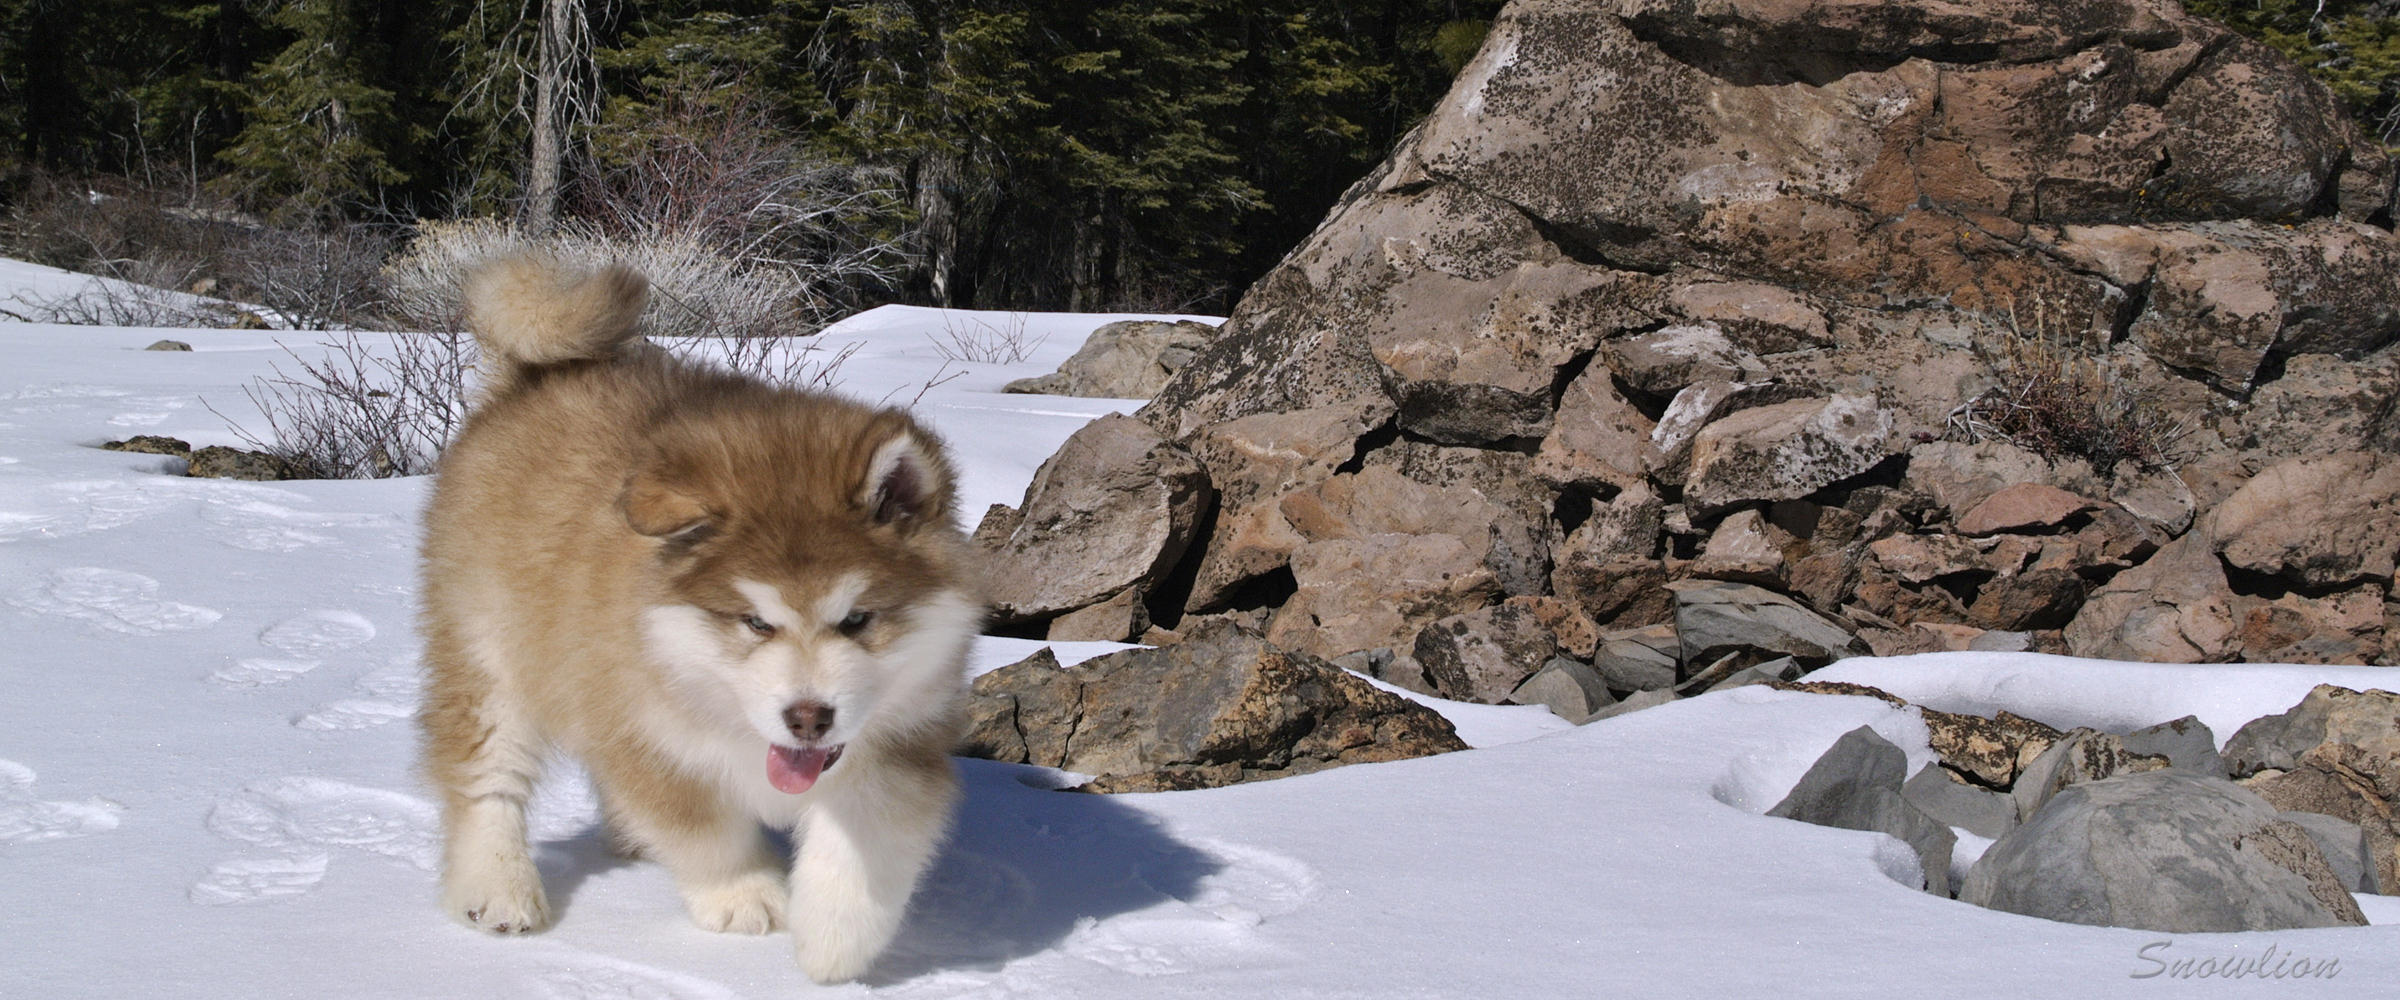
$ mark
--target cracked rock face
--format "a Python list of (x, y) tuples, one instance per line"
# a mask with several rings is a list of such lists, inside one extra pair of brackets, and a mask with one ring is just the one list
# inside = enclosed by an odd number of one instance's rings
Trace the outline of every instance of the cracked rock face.
[[(1417, 677), (1416, 649), (1459, 649), (1458, 626), (1513, 598), (1555, 598), (1581, 629), (1614, 634), (1676, 617), (1668, 584), (1694, 577), (1769, 588), (1879, 653), (2005, 642), (2016, 648), (2167, 660), (2392, 658), (2384, 605), (2393, 588), (2392, 473), (2373, 453), (2400, 447), (2400, 243), (2393, 235), (2394, 166), (2297, 67), (2166, 0), (1960, 0), (1937, 4), (1762, 0), (1516, 0), (1431, 116), (1343, 199), (1135, 418), (1203, 465), (1208, 494), (1177, 537), (1091, 550), (1151, 553), (1141, 567), (1079, 588), (1095, 604), (1137, 588), (1166, 635), (1216, 614), (1264, 624), (1275, 643), (1330, 659), (1360, 653)], [(2091, 381), (2066, 409), (2098, 408), (2103, 385), (2175, 433), (2169, 466), (1977, 422), (2017, 400), (2028, 352)], [(2337, 517), (2289, 517), (2334, 481), (2358, 485)], [(1047, 476), (1027, 497), (1028, 512), (1072, 511), (1065, 477)], [(1508, 692), (1545, 663), (1479, 672), (1477, 691)], [(1071, 574), (999, 551), (994, 579)], [(1077, 609), (1047, 599), (1017, 605), (1028, 625)], [(1724, 658), (1672, 665), (1680, 687)]]
[(1212, 621), (1170, 648), (1126, 650), (1063, 668), (1048, 651), (976, 678), (969, 710), (972, 728), (960, 752), (969, 756), (1060, 768), (1096, 776), (1086, 790), (1108, 792), (1190, 789), (1300, 774), (1348, 763), (1393, 760), (1465, 749), (1448, 721), (1431, 709), (1386, 692), (1308, 654), (1285, 651), (1228, 623)]

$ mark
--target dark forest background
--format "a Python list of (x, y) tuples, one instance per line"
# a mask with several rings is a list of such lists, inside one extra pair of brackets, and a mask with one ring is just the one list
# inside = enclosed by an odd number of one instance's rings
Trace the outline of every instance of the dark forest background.
[[(373, 227), (396, 249), (422, 221), (501, 217), (530, 233), (569, 223), (601, 231), (701, 230), (765, 259), (866, 254), (877, 266), (845, 271), (852, 299), (995, 308), (1224, 311), (1430, 108), (1480, 42), (1498, 0), (692, 0), (225, 0), (203, 3), (120, 0), (0, 0), (0, 251), (88, 269), (143, 233), (60, 234), (100, 200), (231, 226), (321, 235)], [(2400, 0), (2193, 0), (2192, 10), (2227, 20), (2311, 66), (2386, 144), (2400, 131)], [(758, 212), (782, 220), (762, 250)]]

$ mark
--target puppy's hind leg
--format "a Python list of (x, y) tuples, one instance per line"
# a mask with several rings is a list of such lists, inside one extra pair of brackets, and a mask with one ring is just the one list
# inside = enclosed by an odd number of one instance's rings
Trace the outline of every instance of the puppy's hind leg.
[(443, 794), (444, 849), (441, 904), (451, 916), (471, 926), (501, 934), (524, 933), (546, 928), (551, 918), (547, 898), (528, 849), (525, 804), (540, 773), (541, 743), (520, 708), (491, 675), (468, 661), (462, 647), (445, 628), (427, 629), (428, 688), (420, 717), (428, 775)]
[(707, 931), (762, 934), (782, 928), (786, 890), (780, 861), (772, 852), (758, 823), (712, 786), (679, 773), (663, 761), (637, 756), (635, 751), (621, 748), (588, 761), (605, 802), (609, 802), (608, 817), (621, 843), (666, 866), (675, 879), (694, 923)]
[(788, 908), (797, 960), (806, 974), (821, 984), (853, 979), (867, 971), (897, 933), (916, 883), (943, 840), (957, 793), (957, 779), (942, 749), (884, 749), (882, 759), (846, 760), (821, 780), (802, 826), (791, 879), (792, 897)]

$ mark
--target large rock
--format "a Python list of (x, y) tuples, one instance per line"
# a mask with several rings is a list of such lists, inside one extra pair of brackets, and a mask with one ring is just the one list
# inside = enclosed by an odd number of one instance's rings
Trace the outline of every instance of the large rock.
[(2257, 719), (2241, 727), (2227, 743), (2222, 754), (2235, 777), (2246, 777), (2268, 769), (2289, 770), (2299, 767), (2307, 753), (2328, 745), (2355, 746), (2364, 767), (2358, 774), (2384, 796), (2400, 799), (2400, 694), (2381, 690), (2358, 691), (2322, 683), (2286, 712)]
[(2400, 463), (2373, 453), (2350, 453), (2312, 458), (2293, 458), (2263, 470), (2222, 502), (2209, 514), (2208, 527), (2227, 563), (2254, 572), (2283, 577), (2309, 588), (2329, 588), (2364, 581), (2391, 582), (2400, 548)]
[(1510, 699), (1520, 686), (1559, 653), (1553, 635), (1527, 607), (1506, 603), (1433, 622), (1417, 634), (1412, 654), (1437, 695), (1455, 700), (1497, 703)]
[(1085, 790), (1111, 792), (1185, 789), (1306, 773), (1344, 764), (1393, 760), (1465, 749), (1447, 720), (1431, 710), (1393, 695), (1312, 656), (1282, 650), (1225, 622), (1196, 625), (1171, 647), (1127, 650), (1062, 668), (1053, 657), (1040, 656), (979, 676), (973, 684), (970, 733), (962, 754), (1059, 768), (1096, 776)]
[[(1221, 501), (1180, 543), (1199, 550), (1139, 590), (1167, 628), (1178, 615), (1267, 617), (1276, 640), (1331, 657), (1378, 651), (1404, 677), (1424, 626), (1517, 597), (1555, 597), (1603, 630), (1657, 624), (1675, 613), (1662, 585), (1710, 575), (1785, 592), (1842, 631), (1870, 630), (1882, 648), (1971, 642), (1969, 629), (2022, 635), (2019, 644), (2089, 655), (2153, 660), (2390, 659), (2383, 629), (2356, 625), (2357, 611), (2391, 595), (2391, 547), (2372, 538), (2380, 500), (2342, 500), (2328, 516), (2211, 517), (2221, 501), (2262, 510), (2278, 463), (2400, 448), (2400, 322), (2391, 158), (2297, 67), (2166, 0), (1972, 0), (1935, 4), (1748, 0), (1515, 0), (1426, 119), (1236, 306), (1228, 320), (1137, 416), (1202, 463)], [(1426, 510), (1426, 498), (1448, 505), (1443, 520), (1379, 524), (1361, 509)], [(2006, 432), (1990, 418), (2019, 406), (2049, 422)], [(1111, 579), (1077, 589), (1096, 605), (1137, 586)], [(1360, 483), (1381, 467), (1416, 485)]]
[(1052, 374), (1008, 382), (1003, 391), (1073, 396), (1147, 399), (1156, 394), (1174, 372), (1188, 364), (1197, 351), (1214, 339), (1215, 327), (1203, 322), (1127, 320), (1106, 324), (1093, 331), (1082, 346)]
[(1918, 855), (1925, 890), (1946, 898), (1949, 894), (1949, 865), (1957, 837), (1948, 826), (1926, 815), (1902, 794), (1907, 773), (1904, 753), (1864, 725), (1844, 735), (1814, 763), (1798, 783), (1767, 815), (1827, 826), (1886, 833), (1908, 844)]
[(1949, 826), (1966, 830), (1973, 835), (1996, 840), (2019, 824), (2014, 802), (2006, 795), (1966, 783), (1938, 764), (1928, 764), (1902, 786), (1902, 795), (1929, 817)]
[(2281, 809), (2326, 814), (2363, 827), (2382, 887), (2400, 887), (2400, 753), (2400, 695), (2380, 690), (2356, 691), (2331, 685), (2319, 685), (2289, 711), (2251, 721), (2228, 740), (2222, 756), (2233, 775), (2248, 779), (2244, 784)]
[(1828, 399), (1795, 401), (1745, 410), (1719, 419), (1702, 428), (1693, 440), (1685, 498), (1698, 511), (1715, 511), (1748, 500), (1782, 500), (1805, 496), (1823, 486), (1865, 471), (1894, 451), (1894, 415), (1863, 396), (1837, 395)]
[(2237, 632), (2232, 609), (2233, 591), (2205, 533), (2195, 531), (2164, 547), (2139, 566), (2121, 573), (2087, 598), (2064, 634), (2071, 653), (2083, 657), (2177, 663), (2211, 662), (2229, 659), (2237, 647)]
[(1179, 561), (1211, 499), (1207, 475), (1197, 460), (1138, 420), (1112, 414), (1081, 428), (1037, 471), (1009, 532), (977, 532), (992, 543), (987, 585), (995, 616), (1003, 622), (1040, 620), (1154, 585)]
[(2228, 781), (2166, 769), (2078, 784), (2062, 790), (2031, 820), (1992, 844), (1966, 875), (1958, 899), (1976, 905), (2065, 922), (2177, 933), (2272, 930), (2366, 924), (2365, 918), (2304, 830), (2280, 818), (2271, 805)]
[(1785, 596), (1755, 586), (1734, 583), (1692, 581), (1675, 586), (1676, 604), (1675, 621), (1682, 649), (1682, 662), (1689, 668), (1737, 650), (1791, 656), (1812, 668), (1863, 650), (1854, 638), (1838, 625)]

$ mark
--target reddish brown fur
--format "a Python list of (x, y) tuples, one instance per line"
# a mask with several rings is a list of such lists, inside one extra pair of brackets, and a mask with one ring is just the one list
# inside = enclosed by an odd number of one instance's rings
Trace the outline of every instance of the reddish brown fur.
[[(459, 823), (482, 802), (520, 807), (541, 753), (561, 749), (587, 764), (618, 831), (647, 852), (683, 836), (733, 842), (754, 812), (727, 776), (695, 762), (687, 734), (715, 724), (686, 707), (671, 678), (645, 650), (644, 609), (685, 605), (736, 619), (750, 608), (730, 580), (770, 581), (792, 595), (871, 567), (861, 607), (910, 608), (939, 594), (971, 594), (964, 543), (954, 525), (952, 475), (937, 441), (902, 411), (873, 409), (831, 395), (784, 390), (676, 360), (631, 338), (630, 314), (640, 310), (640, 278), (619, 270), (563, 279), (546, 260), (506, 262), (479, 280), (483, 321), (569, 323), (566, 328), (498, 336), (476, 331), (494, 357), (490, 392), (445, 456), (425, 520), (423, 616), (429, 688), (421, 715), (426, 771), (444, 795), (454, 854), (462, 850)], [(888, 769), (907, 808), (943, 808), (950, 790), (946, 754), (959, 732), (955, 692), (846, 752), (839, 766)], [(925, 480), (889, 520), (878, 519), (867, 477), (878, 448), (906, 435)], [(854, 640), (869, 651), (887, 648), (907, 622), (887, 614)], [(547, 919), (537, 882), (531, 907), (497, 929), (523, 931)], [(545, 312), (542, 296), (565, 296), (569, 305)], [(744, 856), (736, 866), (747, 872), (773, 861)], [(449, 859), (451, 867), (484, 863), (479, 856)], [(522, 291), (534, 301), (487, 301)]]

